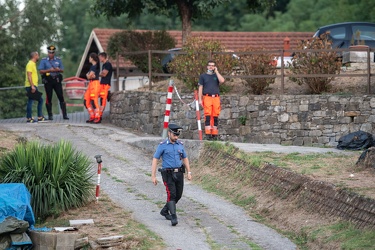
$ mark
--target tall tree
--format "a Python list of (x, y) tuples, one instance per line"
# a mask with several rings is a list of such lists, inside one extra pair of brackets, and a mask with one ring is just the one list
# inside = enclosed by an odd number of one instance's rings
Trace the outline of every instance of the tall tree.
[(61, 31), (62, 38), (58, 44), (59, 50), (59, 55), (63, 58), (63, 62), (66, 69), (64, 75), (69, 76), (75, 75), (86, 45), (86, 43), (91, 33), (93, 28), (114, 28), (123, 29), (127, 27), (126, 16), (124, 15), (117, 17), (108, 19), (104, 17), (94, 17), (89, 11), (89, 7), (92, 0), (65, 0), (61, 3), (61, 7), (59, 10), (59, 15), (63, 24)]
[[(92, 9), (96, 16), (104, 15), (108, 17), (118, 16), (125, 13), (131, 20), (141, 15), (146, 10), (152, 14), (171, 16), (177, 11), (180, 17), (182, 25), (182, 38), (184, 43), (191, 32), (191, 23), (196, 19), (211, 17), (214, 10), (217, 6), (225, 4), (230, 4), (232, 0), (163, 0), (165, 1), (157, 0), (94, 0), (95, 4)], [(275, 0), (246, 0), (247, 4), (250, 9), (255, 10), (271, 6), (275, 3)]]
[[(0, 87), (23, 86), (25, 79), (25, 67), (28, 60), (28, 56), (31, 51), (39, 51), (43, 44), (58, 40), (59, 18), (56, 12), (61, 0), (56, 0), (52, 2), (49, 0), (6, 0), (1, 2), (0, 7), (0, 64), (2, 68), (0, 72)], [(0, 117), (6, 118), (11, 117), (19, 117), (24, 114), (25, 104), (20, 97), (24, 95), (24, 91), (9, 90), (0, 92)]]

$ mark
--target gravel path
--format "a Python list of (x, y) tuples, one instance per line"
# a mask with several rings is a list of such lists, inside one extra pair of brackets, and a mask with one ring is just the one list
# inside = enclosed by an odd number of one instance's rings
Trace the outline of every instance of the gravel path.
[[(172, 227), (169, 222), (159, 215), (160, 205), (166, 200), (165, 190), (159, 174), (159, 185), (153, 186), (150, 176), (151, 160), (150, 149), (156, 148), (159, 138), (147, 137), (143, 138), (116, 127), (108, 125), (87, 125), (51, 124), (1, 124), (0, 129), (16, 131), (28, 138), (36, 138), (46, 143), (56, 142), (62, 139), (71, 141), (76, 148), (86, 154), (92, 160), (94, 171), (96, 168), (95, 155), (102, 154), (103, 166), (101, 185), (101, 191), (105, 192), (116, 203), (125, 209), (133, 212), (134, 218), (162, 237), (167, 245), (167, 249), (201, 250), (208, 249), (251, 249), (255, 244), (264, 249), (296, 249), (295, 245), (288, 239), (280, 235), (275, 231), (255, 221), (245, 213), (243, 209), (232, 204), (215, 195), (206, 192), (192, 182), (186, 182), (183, 196), (177, 207), (179, 223), (176, 227)], [(192, 165), (192, 171), (198, 166)], [(137, 143), (139, 147), (134, 147)]]

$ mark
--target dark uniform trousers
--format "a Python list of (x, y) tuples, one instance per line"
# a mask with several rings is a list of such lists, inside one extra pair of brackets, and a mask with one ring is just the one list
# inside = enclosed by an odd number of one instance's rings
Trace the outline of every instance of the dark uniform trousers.
[(62, 84), (61, 82), (62, 80), (60, 76), (56, 76), (52, 77), (53, 76), (48, 76), (43, 80), (46, 93), (46, 106), (48, 114), (50, 117), (52, 114), (52, 100), (53, 90), (54, 90), (56, 94), (60, 104), (60, 107), (62, 110), (64, 114), (65, 112), (64, 116), (66, 116), (66, 111), (65, 100), (64, 100)]
[(167, 202), (172, 201), (178, 202), (182, 196), (184, 183), (184, 174), (181, 172), (169, 172), (165, 171), (167, 172), (162, 172), (162, 177), (164, 184), (166, 188), (167, 196)]

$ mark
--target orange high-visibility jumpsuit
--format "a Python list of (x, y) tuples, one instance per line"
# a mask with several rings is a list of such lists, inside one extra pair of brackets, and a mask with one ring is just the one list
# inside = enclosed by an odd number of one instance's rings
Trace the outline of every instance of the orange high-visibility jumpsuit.
[(205, 94), (207, 95), (203, 95), (203, 103), (205, 122), (205, 134), (208, 135), (218, 135), (218, 118), (220, 114), (221, 108), (220, 99), (219, 95), (211, 95)]
[(205, 74), (200, 75), (199, 82), (200, 93), (202, 94), (203, 99), (202, 99), (204, 111), (205, 123), (205, 134), (207, 135), (218, 136), (218, 118), (220, 114), (221, 108), (219, 92), (219, 82), (218, 78), (216, 74)]
[[(100, 119), (99, 106), (98, 97), (99, 99), (100, 84), (99, 80), (90, 80), (90, 81), (84, 96), (85, 107), (86, 107), (90, 117), (89, 121), (92, 122), (97, 119)], [(94, 104), (94, 108), (92, 104)]]
[(111, 86), (108, 84), (100, 84), (99, 96), (101, 99), (101, 103), (99, 111), (99, 116), (102, 117), (104, 110), (106, 106), (108, 95), (109, 90)]
[[(106, 106), (108, 98), (108, 94), (111, 86), (111, 80), (113, 71), (112, 64), (107, 60), (103, 63), (102, 68), (101, 79), (100, 83), (101, 83), (99, 96), (101, 99), (101, 104), (99, 112), (100, 113), (100, 117), (102, 117), (102, 115)], [(103, 74), (102, 75), (103, 72), (107, 72)]]

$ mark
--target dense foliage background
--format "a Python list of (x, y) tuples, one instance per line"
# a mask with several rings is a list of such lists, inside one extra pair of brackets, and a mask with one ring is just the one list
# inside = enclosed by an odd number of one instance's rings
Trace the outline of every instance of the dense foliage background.
[[(92, 11), (97, 1), (93, 0), (0, 0), (0, 63), (2, 67), (0, 74), (0, 87), (23, 86), (25, 74), (24, 70), (30, 51), (44, 49), (47, 44), (53, 43), (58, 46), (57, 55), (62, 57), (65, 68), (64, 77), (75, 75), (90, 33), (94, 27), (105, 28), (164, 30), (181, 30), (182, 25), (180, 15), (175, 5), (171, 5), (170, 9), (164, 11), (169, 15), (157, 14), (144, 8), (139, 16), (132, 13), (123, 14), (117, 17), (106, 17)], [(227, 31), (315, 31), (319, 26), (348, 21), (362, 21), (375, 22), (375, 0), (334, 0), (330, 1), (322, 0), (288, 0), (264, 1), (268, 3), (276, 3), (270, 8), (258, 7), (253, 5), (262, 1), (250, 0), (223, 1), (210, 1), (210, 7), (205, 7), (207, 11), (202, 10), (199, 16), (192, 20), (192, 30)], [(0, 117), (23, 116), (25, 103), (23, 91), (8, 93), (0, 90)], [(199, 4), (202, 0), (194, 0)], [(109, 3), (115, 0), (105, 0)], [(145, 1), (149, 3), (154, 1)]]

